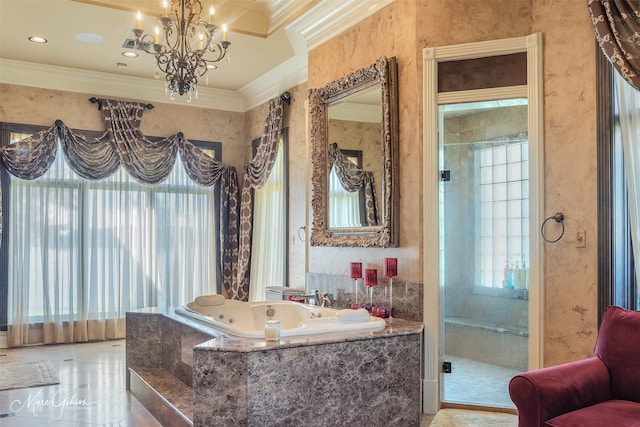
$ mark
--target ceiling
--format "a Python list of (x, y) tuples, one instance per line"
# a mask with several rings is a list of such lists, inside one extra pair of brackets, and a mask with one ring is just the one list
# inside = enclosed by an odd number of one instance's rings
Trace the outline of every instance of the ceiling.
[[(0, 0), (0, 82), (71, 91), (160, 102), (171, 102), (164, 92), (164, 80), (154, 80), (155, 67), (153, 55), (142, 52), (136, 59), (122, 56), (124, 40), (132, 38), (138, 9), (143, 13), (142, 28), (152, 34), (157, 16), (162, 13), (162, 0)], [(199, 98), (192, 104), (208, 108), (219, 108), (235, 111), (245, 111), (291, 87), (306, 81), (308, 51), (385, 6), (394, 0), (212, 0), (202, 0), (205, 12), (212, 3), (217, 9), (213, 20), (220, 28), (223, 22), (229, 26), (228, 39), (231, 43), (227, 57), (218, 64), (218, 69), (209, 72), (208, 86), (204, 78), (199, 79)], [(34, 34), (48, 39), (47, 44), (34, 44), (27, 39)], [(100, 41), (82, 41), (77, 34), (100, 35)], [(174, 102), (187, 102), (182, 96)]]

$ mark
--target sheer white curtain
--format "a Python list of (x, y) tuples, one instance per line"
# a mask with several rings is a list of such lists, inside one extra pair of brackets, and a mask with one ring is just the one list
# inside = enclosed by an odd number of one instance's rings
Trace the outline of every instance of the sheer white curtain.
[(278, 145), (278, 151), (273, 168), (265, 185), (261, 188), (255, 190), (254, 201), (253, 234), (252, 238), (250, 276), (249, 301), (261, 301), (266, 299), (266, 286), (285, 286), (285, 247), (286, 241), (283, 237), (285, 232), (285, 220), (284, 167), (283, 142), (281, 138)]
[(359, 191), (354, 192), (350, 192), (345, 189), (341, 183), (334, 167), (332, 166), (329, 177), (329, 208), (330, 227), (357, 227), (362, 225), (360, 213)]
[(640, 162), (640, 92), (634, 88), (618, 73), (614, 73), (618, 99), (624, 159), (627, 179), (629, 215), (632, 238), (632, 243), (635, 262), (636, 278), (640, 278)]
[(10, 183), (10, 215), (7, 233), (9, 241), (9, 346), (37, 343), (50, 343), (107, 339), (125, 337), (125, 312), (147, 306), (165, 307), (183, 304), (202, 294), (214, 293), (216, 288), (215, 235), (216, 223), (213, 206), (213, 187), (201, 187), (189, 180), (179, 160), (166, 181), (158, 185), (150, 186), (137, 183), (121, 169), (107, 180), (90, 181), (80, 178), (68, 167), (59, 151), (54, 164), (45, 175), (30, 182), (12, 177)]

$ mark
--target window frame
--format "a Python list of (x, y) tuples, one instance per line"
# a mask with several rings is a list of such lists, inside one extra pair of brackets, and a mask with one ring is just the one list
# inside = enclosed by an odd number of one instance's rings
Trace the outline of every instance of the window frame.
[(637, 278), (635, 277), (633, 252), (631, 244), (631, 233), (626, 194), (626, 185), (619, 185), (616, 180), (616, 172), (624, 176), (624, 168), (618, 169), (620, 150), (616, 145), (615, 126), (617, 118), (615, 117), (614, 70), (596, 43), (596, 103), (597, 125), (597, 176), (598, 208), (597, 223), (598, 245), (597, 249), (598, 277), (598, 324), (600, 324), (605, 309), (612, 304), (636, 310), (637, 290)]

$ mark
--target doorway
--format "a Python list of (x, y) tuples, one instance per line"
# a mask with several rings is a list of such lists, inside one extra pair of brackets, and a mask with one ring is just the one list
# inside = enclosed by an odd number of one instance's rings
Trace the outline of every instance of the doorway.
[(508, 382), (517, 373), (528, 369), (528, 326), (529, 204), (529, 171), (526, 97), (502, 100), (439, 105), (439, 142), (441, 179), (440, 186), (440, 213), (441, 247), (440, 270), (443, 295), (441, 300), (443, 317), (443, 380), (441, 384), (442, 402), (497, 407), (515, 408), (508, 395)]
[(423, 183), (424, 239), (424, 334), (423, 413), (434, 413), (442, 406), (462, 405), (513, 409), (506, 384), (516, 372), (541, 367), (543, 318), (541, 309), (542, 295), (543, 250), (538, 230), (544, 215), (544, 178), (542, 37), (540, 33), (522, 37), (424, 49)]

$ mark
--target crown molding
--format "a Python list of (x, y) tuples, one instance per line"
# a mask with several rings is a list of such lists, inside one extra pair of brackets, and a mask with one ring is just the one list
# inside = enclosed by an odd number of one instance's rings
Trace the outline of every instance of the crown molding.
[(249, 110), (279, 95), (283, 92), (308, 80), (308, 65), (306, 55), (302, 56), (296, 56), (279, 65), (261, 76), (257, 79), (241, 88), (239, 92), (242, 96), (246, 110)]
[(368, 1), (356, 0), (343, 0), (339, 2), (333, 1), (323, 1), (319, 3), (290, 24), (292, 32), (300, 34), (305, 41), (307, 52), (329, 40), (364, 19), (372, 15), (393, 2), (395, 0), (372, 0)]
[(199, 97), (190, 103), (183, 97), (177, 97), (172, 102), (165, 93), (161, 82), (155, 80), (124, 76), (108, 73), (89, 71), (63, 67), (32, 63), (0, 58), (0, 83), (10, 84), (79, 93), (84, 93), (96, 96), (107, 96), (151, 102), (162, 103), (167, 103), (237, 112), (245, 112), (244, 104), (241, 96), (237, 92), (205, 87), (199, 88)]
[[(278, 20), (284, 26), (294, 51), (294, 57), (277, 66), (237, 91), (224, 90), (207, 87), (199, 87), (199, 98), (188, 104), (185, 97), (177, 97), (173, 102), (165, 94), (161, 83), (156, 80), (125, 76), (109, 73), (90, 71), (4, 59), (0, 58), (0, 83), (2, 83), (89, 94), (93, 96), (108, 96), (152, 102), (173, 104), (238, 112), (244, 112), (278, 95), (282, 92), (307, 81), (308, 77), (308, 51), (318, 46), (386, 6), (395, 0), (342, 0), (338, 1), (300, 0), (293, 0), (280, 4), (275, 0), (271, 4), (273, 18)], [(305, 1), (305, 7), (300, 8), (299, 1)]]

